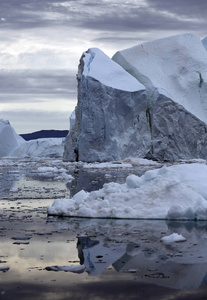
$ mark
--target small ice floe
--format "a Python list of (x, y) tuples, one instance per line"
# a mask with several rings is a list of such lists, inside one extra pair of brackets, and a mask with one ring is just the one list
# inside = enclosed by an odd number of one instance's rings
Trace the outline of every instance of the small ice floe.
[(39, 167), (38, 166), (37, 171), (41, 176), (46, 177), (49, 179), (50, 178), (54, 180), (61, 181), (71, 181), (75, 178), (72, 175), (68, 174), (67, 175), (67, 170), (63, 168), (51, 167)]
[(57, 271), (55, 272), (60, 271), (68, 272), (79, 273), (83, 273), (85, 269), (85, 265), (71, 265), (69, 266), (49, 266), (45, 268), (45, 270), (50, 271)]
[(182, 242), (186, 241), (186, 238), (181, 235), (180, 235), (177, 233), (173, 233), (173, 234), (161, 238), (161, 242), (163, 242), (165, 244), (171, 244), (175, 242)]
[(19, 189), (17, 188), (19, 187), (12, 187), (10, 190), (10, 192), (15, 193), (17, 193)]
[(1, 268), (0, 266), (0, 271), (2, 272), (6, 272), (11, 268), (7, 266), (2, 266)]
[(10, 239), (17, 240), (25, 241), (30, 240), (30, 237), (26, 236), (14, 236)]
[(106, 162), (100, 163), (96, 162), (98, 163), (91, 163), (85, 164), (84, 163), (83, 168), (91, 169), (89, 168), (95, 168), (99, 169), (106, 168), (112, 169), (110, 168), (132, 168), (132, 164), (121, 162)]
[(23, 245), (21, 244), (26, 245), (27, 245), (30, 243), (27, 241), (16, 241), (12, 244), (19, 245)]

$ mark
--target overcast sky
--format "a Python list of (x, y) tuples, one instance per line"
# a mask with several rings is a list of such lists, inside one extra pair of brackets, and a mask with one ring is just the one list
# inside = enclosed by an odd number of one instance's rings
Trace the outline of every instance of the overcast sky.
[(0, 109), (1, 113), (0, 118), (8, 119), (18, 133), (32, 132), (42, 129), (69, 129), (68, 119), (77, 102), (76, 87), (76, 74), (79, 60), (83, 52), (92, 47), (98, 47), (110, 57), (117, 51), (144, 42), (180, 33), (191, 32), (198, 34), (201, 39), (207, 36), (207, 0), (201, 0), (98, 0), (68, 0), (64, 1), (58, 0), (0, 0)]

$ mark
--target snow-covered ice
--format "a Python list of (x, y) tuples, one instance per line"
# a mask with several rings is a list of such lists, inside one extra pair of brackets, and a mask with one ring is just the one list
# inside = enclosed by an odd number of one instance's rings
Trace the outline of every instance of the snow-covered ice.
[(175, 233), (171, 234), (172, 235), (162, 237), (161, 240), (164, 244), (171, 244), (175, 242), (182, 242), (186, 241), (186, 238), (181, 235), (177, 233)]
[(118, 52), (110, 60), (100, 49), (92, 48), (82, 54), (80, 61), (77, 78), (78, 82), (78, 101), (75, 112), (75, 121), (71, 131), (66, 137), (63, 157), (64, 161), (104, 162), (132, 157), (152, 158), (159, 161), (177, 161), (178, 159), (207, 158), (207, 138), (206, 134), (207, 128), (207, 65), (206, 38), (202, 42), (199, 36), (191, 33), (185, 33), (141, 44)]
[(207, 191), (206, 187), (207, 177), (207, 165), (203, 163), (185, 163), (171, 166), (148, 171), (140, 177), (132, 174), (127, 177), (125, 184), (120, 184), (113, 182), (104, 185), (102, 189), (88, 193), (83, 190), (74, 195), (72, 199), (57, 199), (51, 206), (47, 208), (48, 215), (72, 216), (96, 218), (128, 218), (151, 219), (198, 220), (207, 220)]
[(94, 78), (99, 81), (103, 84), (110, 87), (122, 90), (131, 92), (136, 91), (142, 89), (142, 90), (146, 88), (121, 67), (110, 59), (107, 55), (103, 53), (100, 49), (96, 48), (92, 48), (83, 53), (83, 60), (85, 67), (83, 73), (84, 76)]

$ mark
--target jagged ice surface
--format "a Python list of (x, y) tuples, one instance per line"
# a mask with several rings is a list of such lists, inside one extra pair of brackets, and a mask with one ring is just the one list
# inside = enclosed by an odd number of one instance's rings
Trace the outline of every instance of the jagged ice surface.
[(24, 144), (25, 144), (25, 140), (17, 134), (12, 126), (11, 126), (9, 121), (8, 120), (0, 119), (0, 157), (10, 156), (16, 148)]
[(124, 184), (112, 183), (105, 184), (102, 189), (89, 193), (82, 190), (70, 199), (59, 199), (55, 200), (51, 207), (47, 208), (49, 215), (70, 216), (97, 218), (130, 218), (153, 219), (200, 220), (207, 220), (207, 193), (206, 189), (207, 175), (207, 165), (203, 163), (193, 163), (191, 164), (181, 164), (148, 171), (140, 177), (133, 175), (129, 175)]
[(205, 48), (206, 38), (202, 42), (198, 36), (188, 33), (150, 42), (117, 52), (111, 60), (99, 49), (93, 48), (84, 53), (80, 60), (78, 75), (78, 101), (75, 120), (72, 130), (66, 138), (64, 157), (64, 161), (84, 161), (88, 162), (120, 160), (129, 157), (140, 157), (149, 159), (174, 161), (180, 159), (207, 158), (207, 53)]

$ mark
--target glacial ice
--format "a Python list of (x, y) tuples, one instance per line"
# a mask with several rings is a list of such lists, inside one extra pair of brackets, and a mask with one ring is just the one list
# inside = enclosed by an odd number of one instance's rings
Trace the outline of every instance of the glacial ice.
[(0, 119), (0, 157), (10, 156), (16, 148), (24, 144), (25, 144), (25, 140), (17, 134), (12, 126), (11, 126), (9, 121), (8, 120)]
[(64, 138), (41, 138), (39, 139), (27, 141), (18, 147), (13, 151), (12, 156), (17, 157), (23, 158), (26, 157), (36, 157), (55, 158), (59, 158), (63, 156), (64, 146)]
[(207, 50), (207, 37), (205, 37), (202, 41), (203, 44), (206, 50)]
[(64, 161), (73, 161), (100, 162), (124, 159), (128, 157), (138, 157), (165, 161), (175, 161), (179, 159), (207, 158), (207, 53), (205, 48), (206, 38), (202, 42), (196, 34), (186, 33), (142, 44), (125, 50), (119, 51), (110, 59), (99, 49), (93, 48), (84, 53), (80, 60), (78, 75), (78, 100), (76, 111), (75, 124), (66, 139), (64, 154)]
[(192, 220), (207, 220), (207, 193), (206, 189), (207, 175), (207, 167), (206, 163), (182, 163), (182, 164), (165, 167), (148, 171), (143, 175), (139, 177), (132, 174), (128, 176), (124, 184), (120, 184), (113, 182), (104, 185), (102, 189), (88, 193), (83, 190), (74, 195), (72, 199), (56, 199), (51, 206), (47, 208), (48, 215), (54, 215), (74, 217), (105, 218), (154, 219)]

